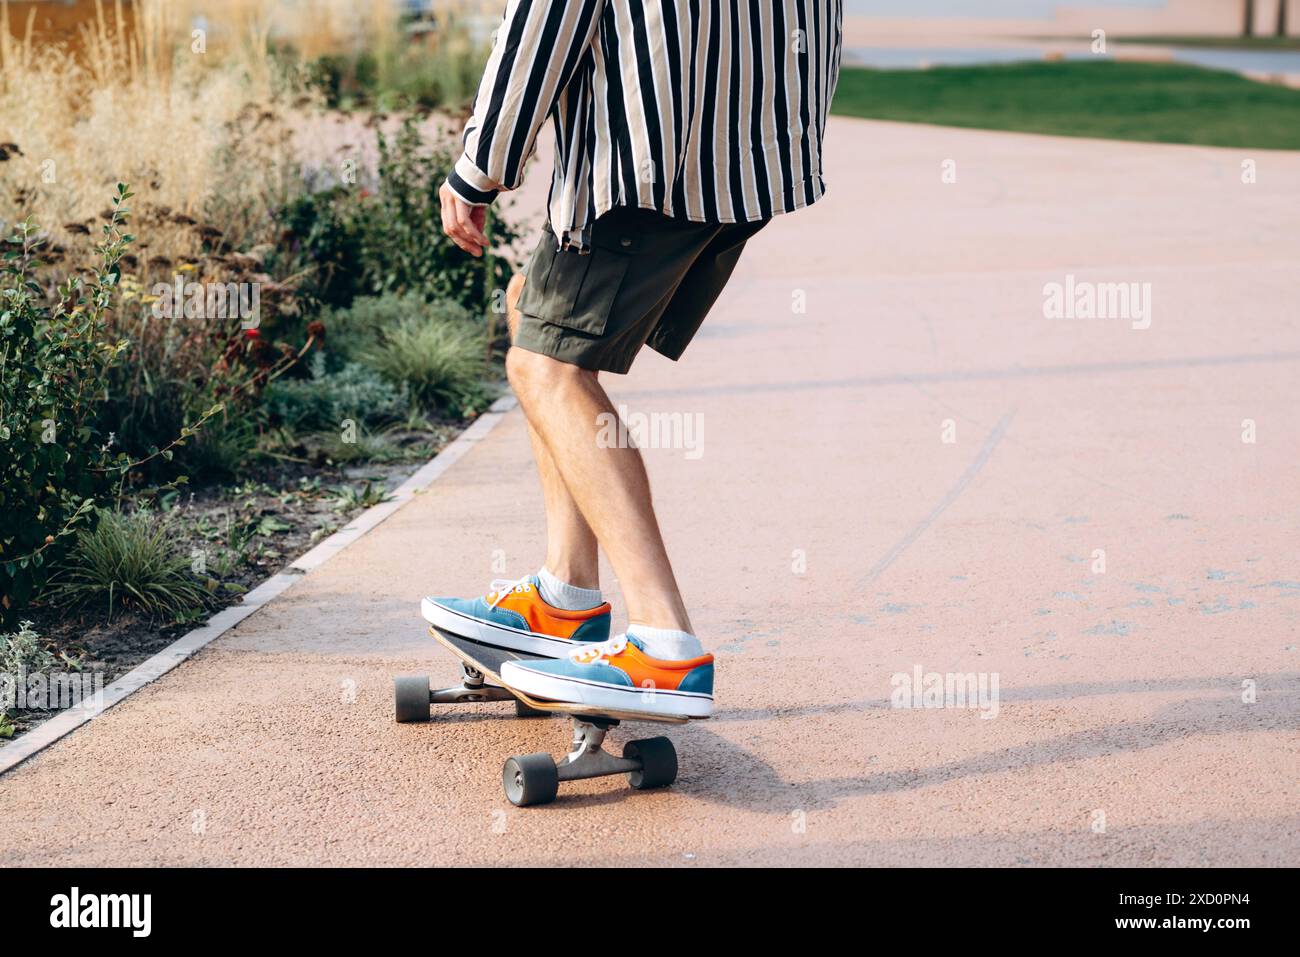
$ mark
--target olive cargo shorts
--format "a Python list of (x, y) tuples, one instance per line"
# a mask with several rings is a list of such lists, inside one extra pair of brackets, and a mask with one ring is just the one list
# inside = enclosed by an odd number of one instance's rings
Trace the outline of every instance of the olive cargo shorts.
[(692, 222), (633, 207), (616, 207), (593, 223), (590, 251), (584, 255), (570, 249), (559, 250), (552, 230), (545, 229), (526, 269), (527, 278), (518, 305), (521, 316), (514, 346), (587, 369), (626, 374), (644, 344), (675, 361), (682, 355), (729, 279), (749, 238), (766, 225), (766, 221), (734, 224)]

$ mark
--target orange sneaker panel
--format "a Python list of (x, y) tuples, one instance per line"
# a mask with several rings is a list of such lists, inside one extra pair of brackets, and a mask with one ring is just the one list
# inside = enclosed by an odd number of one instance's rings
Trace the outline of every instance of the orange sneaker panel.
[(556, 637), (571, 638), (578, 628), (588, 620), (611, 611), (611, 607), (607, 602), (593, 609), (578, 611), (569, 611), (546, 605), (537, 595), (530, 593), (521, 594), (513, 593), (500, 602), (497, 607), (516, 612), (524, 618), (531, 631)]
[(648, 657), (634, 645), (629, 644), (623, 653), (608, 661), (612, 665), (619, 668), (629, 675), (636, 687), (643, 687), (676, 690), (687, 675), (695, 668), (713, 663), (714, 657), (709, 654), (679, 662), (666, 662)]

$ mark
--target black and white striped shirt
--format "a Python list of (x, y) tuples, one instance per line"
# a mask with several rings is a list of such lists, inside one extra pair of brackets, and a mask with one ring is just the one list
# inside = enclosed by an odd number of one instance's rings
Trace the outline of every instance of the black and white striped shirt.
[(464, 200), (479, 205), (490, 203), (499, 191), (519, 187), (538, 132), (550, 116), (555, 116), (555, 165), (549, 203), (550, 222), (560, 244), (586, 247), (591, 223), (614, 206), (639, 206), (697, 222), (742, 222), (759, 220), (811, 204), (823, 195), (822, 136), (839, 71), (843, 0), (509, 0), (464, 136), (464, 150), (447, 182)]

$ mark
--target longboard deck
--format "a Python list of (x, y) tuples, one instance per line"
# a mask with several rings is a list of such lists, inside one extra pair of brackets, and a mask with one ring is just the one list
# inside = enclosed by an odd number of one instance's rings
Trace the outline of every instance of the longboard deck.
[(520, 661), (535, 660), (541, 657), (485, 644), (430, 626), (430, 632), (439, 642), (465, 663), (481, 672), (494, 683), (504, 686), (500, 674), (501, 665), (507, 661)]
[(536, 710), (582, 717), (594, 717), (633, 722), (649, 722), (669, 724), (684, 724), (693, 719), (628, 710), (613, 710), (578, 704), (553, 702), (534, 698), (506, 684), (500, 677), (500, 669), (503, 662), (517, 660), (536, 660), (543, 657), (488, 645), (430, 626), (430, 632), (433, 637), (466, 664), (484, 674), (486, 678), (508, 690), (527, 706)]

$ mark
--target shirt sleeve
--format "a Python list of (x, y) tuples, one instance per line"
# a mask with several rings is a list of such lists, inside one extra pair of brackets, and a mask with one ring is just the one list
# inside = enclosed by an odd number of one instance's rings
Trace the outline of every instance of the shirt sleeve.
[(448, 186), (471, 205), (489, 205), (500, 191), (517, 188), (522, 181), (525, 163), (534, 150), (536, 137), (591, 46), (607, 0), (509, 0), (463, 136), (464, 150), (447, 179)]

